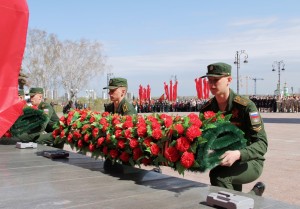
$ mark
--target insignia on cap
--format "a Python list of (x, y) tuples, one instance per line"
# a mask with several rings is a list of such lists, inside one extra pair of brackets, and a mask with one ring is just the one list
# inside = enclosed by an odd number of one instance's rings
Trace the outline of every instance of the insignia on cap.
[(209, 68), (210, 72), (211, 71), (215, 68), (214, 67), (212, 64)]
[(110, 80), (109, 83), (110, 85), (112, 82), (112, 80)]

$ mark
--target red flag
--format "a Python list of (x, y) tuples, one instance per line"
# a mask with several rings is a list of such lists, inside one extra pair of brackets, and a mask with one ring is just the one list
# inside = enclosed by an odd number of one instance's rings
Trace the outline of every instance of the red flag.
[(0, 104), (0, 138), (8, 130), (23, 112), (24, 101), (19, 100), (18, 95), (18, 77), (20, 70), (25, 47), (29, 13), (26, 0), (1, 0), (0, 3), (0, 70), (0, 93), (1, 97)]
[(164, 94), (162, 94), (159, 98), (158, 100), (161, 102), (164, 100)]
[(173, 88), (172, 84), (172, 80), (170, 80), (170, 88), (169, 92), (170, 90), (169, 97), (169, 101), (173, 101), (173, 97), (172, 88)]
[(204, 85), (203, 92), (203, 97), (204, 99), (208, 99), (209, 97), (209, 88), (207, 79), (203, 79), (203, 87)]
[(178, 82), (177, 79), (173, 87), (173, 101), (176, 101), (177, 97), (177, 90)]
[(143, 98), (142, 99), (143, 94), (142, 85), (139, 85), (139, 96), (140, 104), (142, 102)]
[(147, 100), (150, 100), (151, 90), (149, 83), (147, 86)]
[(199, 88), (198, 85), (199, 87), (198, 83), (199, 85), (198, 80), (197, 78), (193, 81), (195, 81), (196, 88), (197, 98), (200, 99), (199, 94)]
[(199, 79), (198, 83), (199, 82), (198, 88), (199, 86), (199, 99), (203, 99), (204, 95), (203, 97), (204, 93), (203, 95), (203, 89), (202, 80), (204, 79), (200, 78)]
[(143, 88), (143, 100), (145, 101), (147, 98), (147, 92), (146, 88)]
[(166, 99), (169, 100), (169, 95), (168, 86), (164, 81), (164, 88), (166, 96)]

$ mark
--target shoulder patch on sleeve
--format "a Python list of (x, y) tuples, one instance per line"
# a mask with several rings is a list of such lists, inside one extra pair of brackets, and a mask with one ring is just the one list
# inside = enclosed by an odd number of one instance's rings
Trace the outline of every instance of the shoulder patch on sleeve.
[(257, 125), (261, 124), (261, 118), (258, 112), (250, 112), (249, 114), (250, 120), (252, 125)]
[(254, 128), (255, 127), (251, 128), (256, 132), (258, 132), (263, 128), (261, 126)]
[(235, 102), (244, 106), (247, 106), (248, 105), (248, 101), (244, 98), (241, 97), (241, 96), (237, 96), (234, 98), (234, 102)]

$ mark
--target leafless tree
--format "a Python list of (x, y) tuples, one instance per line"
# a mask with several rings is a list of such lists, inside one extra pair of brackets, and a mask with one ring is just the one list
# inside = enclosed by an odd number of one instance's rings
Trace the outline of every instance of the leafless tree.
[(102, 53), (102, 46), (99, 42), (86, 40), (74, 41), (67, 40), (63, 41), (58, 40), (57, 36), (38, 29), (29, 29), (27, 39), (26, 49), (24, 54), (23, 67), (29, 72), (29, 79), (32, 86), (37, 86), (42, 87), (46, 90), (55, 89), (62, 87), (71, 94), (71, 100), (76, 94), (75, 89), (81, 89), (93, 78), (97, 75), (104, 73), (106, 65), (105, 64), (105, 57)]
[(60, 79), (62, 82), (64, 89), (70, 93), (71, 97), (74, 96), (74, 92), (76, 92), (76, 89), (81, 89), (86, 86), (89, 81), (97, 75), (102, 74), (105, 70), (105, 58), (102, 54), (102, 45), (98, 42), (93, 42), (83, 39), (79, 41), (66, 41), (62, 44), (61, 53), (60, 74), (59, 72)]

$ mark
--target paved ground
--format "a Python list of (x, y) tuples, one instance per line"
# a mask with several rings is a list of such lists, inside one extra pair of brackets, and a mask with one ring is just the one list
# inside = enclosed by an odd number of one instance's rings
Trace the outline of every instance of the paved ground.
[[(299, 176), (300, 170), (300, 113), (262, 113), (269, 142), (269, 147), (266, 156), (265, 167), (261, 177), (256, 181), (263, 181), (267, 186), (264, 196), (273, 199), (286, 202), (300, 206), (300, 188), (299, 190), (300, 180)], [(186, 172), (184, 176), (181, 176), (176, 172), (167, 167), (162, 167), (162, 173), (196, 181), (203, 183), (209, 184), (208, 172), (204, 173)], [(243, 186), (243, 191), (248, 192), (253, 186), (255, 182)], [(145, 169), (151, 169), (151, 167), (145, 167)], [(70, 150), (67, 146), (64, 148)]]

